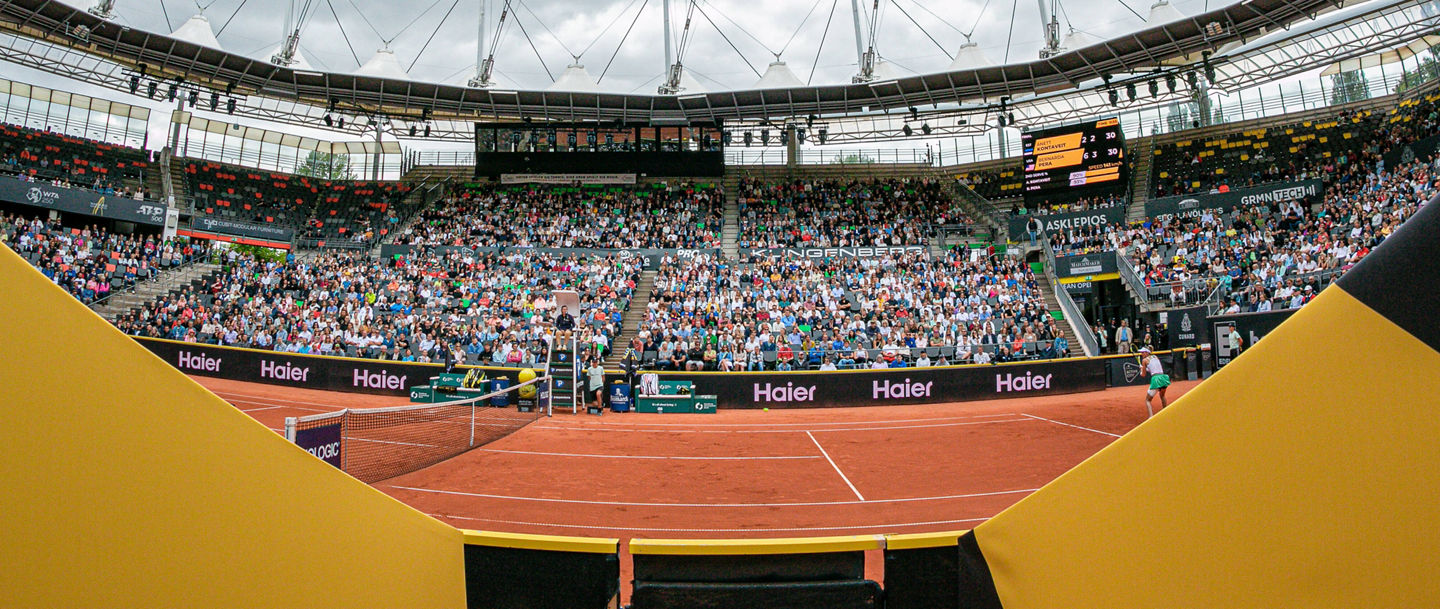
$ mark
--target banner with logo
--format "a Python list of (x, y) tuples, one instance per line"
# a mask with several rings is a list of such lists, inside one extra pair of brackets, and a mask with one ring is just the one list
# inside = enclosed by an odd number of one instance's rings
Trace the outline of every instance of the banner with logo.
[(1167, 331), (1169, 339), (1169, 348), (1190, 347), (1196, 346), (1210, 342), (1209, 324), (1207, 322), (1207, 310), (1205, 306), (1199, 306), (1181, 309), (1173, 309), (1167, 312)]
[(1116, 255), (1114, 251), (1107, 250), (1097, 253), (1068, 256), (1060, 256), (1055, 258), (1055, 272), (1058, 278), (1098, 275), (1113, 273), (1118, 273)]
[(1081, 211), (1035, 215), (1031, 214), (1011, 216), (1008, 221), (1009, 239), (1013, 241), (1022, 241), (1027, 234), (1027, 224), (1032, 219), (1038, 219), (1042, 225), (1042, 232), (1066, 231), (1075, 228), (1084, 228), (1124, 222), (1127, 207), (1122, 204), (1108, 207)]
[[(991, 365), (826, 372), (718, 372), (706, 373), (658, 372), (660, 379), (691, 381), (696, 395), (718, 395), (721, 407), (729, 409), (847, 407), (954, 402), (1099, 391), (1106, 388), (1106, 363), (1099, 358)], [(611, 375), (610, 382), (621, 376)]]
[[(427, 384), (430, 378), (444, 371), (441, 364), (354, 359), (226, 347), (214, 345), (135, 337), (136, 341), (183, 373), (242, 381), (340, 392), (408, 396), (408, 387)], [(503, 378), (517, 383), (519, 368), (503, 368), (481, 367), (490, 379)]]
[(632, 185), (637, 183), (637, 173), (599, 173), (593, 174), (571, 173), (506, 173), (500, 175), (500, 183), (505, 184), (615, 184)]
[(1382, 156), (1386, 170), (1392, 170), (1404, 164), (1419, 160), (1427, 160), (1438, 151), (1440, 151), (1440, 134), (1400, 146), (1392, 148)]
[(342, 468), (342, 420), (337, 417), (333, 423), (310, 428), (295, 430), (294, 443), (314, 456), (328, 463), (337, 468)]
[(785, 248), (740, 248), (737, 253), (743, 260), (752, 256), (759, 256), (767, 258), (802, 259), (851, 258), (871, 258), (923, 253), (929, 250), (924, 246), (918, 245), (898, 246), (850, 247), (816, 248), (801, 247)]
[[(1227, 364), (1242, 352), (1250, 349), (1261, 339), (1295, 313), (1298, 309), (1256, 313), (1244, 313), (1209, 317), (1208, 322), (1215, 361), (1215, 365), (1217, 369)], [(1242, 340), (1239, 352), (1232, 350), (1228, 339), (1231, 332), (1238, 332)]]
[(1303, 181), (1274, 183), (1257, 187), (1237, 189), (1226, 193), (1182, 195), (1149, 200), (1145, 204), (1145, 216), (1164, 221), (1176, 216), (1183, 217), (1198, 217), (1207, 209), (1217, 209), (1225, 213), (1241, 207), (1248, 207), (1266, 203), (1278, 203), (1298, 199), (1313, 202), (1323, 195), (1324, 188), (1322, 180), (1312, 179)]
[(42, 182), (29, 182), (11, 177), (0, 177), (0, 200), (22, 205), (26, 205), (72, 213), (155, 226), (164, 226), (167, 206), (154, 202), (148, 202), (110, 195), (103, 195), (87, 189), (58, 187)]
[(191, 220), (191, 228), (194, 230), (220, 234), (247, 237), (264, 240), (288, 243), (293, 240), (293, 230), (276, 226), (220, 219), (203, 216), (197, 216)]

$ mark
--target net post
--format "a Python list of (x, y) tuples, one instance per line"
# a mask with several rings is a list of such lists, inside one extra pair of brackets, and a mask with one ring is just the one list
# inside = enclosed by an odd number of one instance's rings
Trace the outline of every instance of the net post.
[(284, 423), (284, 436), (288, 442), (294, 443), (296, 439), (296, 433), (297, 417), (286, 417)]
[(478, 401), (471, 401), (470, 434), (469, 447), (475, 447), (475, 436), (476, 418)]

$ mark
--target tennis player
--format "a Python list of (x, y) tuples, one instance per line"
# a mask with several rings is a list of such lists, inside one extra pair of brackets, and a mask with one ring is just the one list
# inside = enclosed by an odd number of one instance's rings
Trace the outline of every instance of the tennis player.
[(1150, 379), (1150, 386), (1146, 394), (1146, 403), (1148, 416), (1153, 416), (1152, 399), (1158, 393), (1162, 402), (1162, 409), (1168, 405), (1166, 394), (1168, 387), (1171, 383), (1169, 376), (1164, 373), (1163, 365), (1157, 355), (1152, 354), (1148, 347), (1142, 347), (1139, 351), (1142, 360), (1141, 365), (1146, 374)]

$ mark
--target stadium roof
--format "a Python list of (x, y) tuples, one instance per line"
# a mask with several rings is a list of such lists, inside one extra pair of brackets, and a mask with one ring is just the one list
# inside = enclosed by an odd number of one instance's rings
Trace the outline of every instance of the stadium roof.
[[(379, 114), (413, 121), (427, 115), (437, 122), (437, 135), (468, 139), (470, 120), (622, 121), (680, 125), (688, 121), (752, 122), (815, 115), (830, 122), (831, 141), (896, 136), (903, 116), (909, 108), (923, 108), (940, 134), (971, 133), (988, 128), (984, 121), (966, 122), (963, 114), (992, 110), (1002, 97), (1011, 98), (1010, 112), (1048, 121), (1108, 110), (1098, 86), (1104, 77), (1143, 79), (1158, 69), (1199, 63), (1203, 51), (1213, 52), (1221, 89), (1255, 80), (1244, 62), (1268, 64), (1255, 75), (1275, 79), (1284, 70), (1313, 69), (1407, 42), (1435, 30), (1435, 18), (1418, 14), (1419, 0), (1376, 0), (1342, 11), (1344, 20), (1315, 19), (1345, 4), (1327, 0), (1248, 0), (1068, 51), (1046, 59), (1000, 65), (984, 64), (936, 73), (903, 76), (865, 83), (809, 86), (764, 79), (753, 89), (699, 92), (689, 87), (678, 95), (608, 93), (577, 86), (562, 90), (501, 90), (412, 81), (398, 73), (352, 74), (285, 68), (261, 60), (100, 19), (86, 11), (48, 0), (0, 0), (0, 30), (44, 45), (11, 44), (0, 51), (9, 61), (124, 90), (132, 73), (144, 66), (148, 78), (179, 79), (240, 98), (238, 113), (265, 119), (314, 126), (324, 113)], [(1322, 27), (1334, 48), (1312, 49), (1291, 41), (1309, 35), (1294, 26)]]

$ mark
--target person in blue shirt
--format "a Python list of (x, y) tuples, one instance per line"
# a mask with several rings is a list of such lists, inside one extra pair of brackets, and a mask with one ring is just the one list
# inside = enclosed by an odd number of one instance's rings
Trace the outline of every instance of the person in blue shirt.
[(812, 366), (818, 366), (824, 358), (823, 351), (818, 344), (812, 346), (807, 353), (807, 365)]
[(888, 368), (901, 368), (908, 367), (906, 363), (901, 357), (897, 357), (890, 361)]

